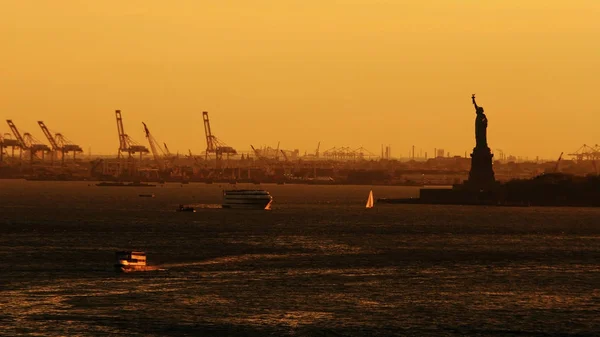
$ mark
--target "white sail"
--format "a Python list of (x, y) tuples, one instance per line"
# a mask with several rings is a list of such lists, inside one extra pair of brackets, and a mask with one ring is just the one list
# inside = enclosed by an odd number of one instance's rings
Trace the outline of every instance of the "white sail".
[(366, 208), (372, 208), (374, 205), (374, 201), (372, 189), (369, 194), (368, 199), (366, 204)]

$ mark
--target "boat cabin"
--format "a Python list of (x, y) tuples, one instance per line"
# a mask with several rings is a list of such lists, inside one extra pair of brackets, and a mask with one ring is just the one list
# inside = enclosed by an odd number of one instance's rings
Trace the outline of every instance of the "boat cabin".
[(120, 251), (116, 253), (116, 259), (118, 264), (129, 265), (146, 265), (146, 256), (145, 252), (137, 251)]

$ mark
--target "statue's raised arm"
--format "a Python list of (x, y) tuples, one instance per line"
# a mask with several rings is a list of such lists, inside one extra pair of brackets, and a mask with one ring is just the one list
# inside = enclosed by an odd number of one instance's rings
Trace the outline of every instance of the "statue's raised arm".
[(474, 106), (476, 110), (477, 111), (479, 107), (477, 106), (475, 98), (475, 94), (472, 94), (472, 101)]

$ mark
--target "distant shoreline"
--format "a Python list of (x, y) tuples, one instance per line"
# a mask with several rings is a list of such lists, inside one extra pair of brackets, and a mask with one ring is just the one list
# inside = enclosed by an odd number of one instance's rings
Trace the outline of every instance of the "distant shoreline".
[[(155, 180), (143, 180), (142, 183), (150, 183), (162, 185), (165, 184), (226, 184), (233, 185), (244, 184), (261, 185), (265, 184), (274, 185), (307, 185), (330, 186), (398, 186), (423, 188), (434, 187), (450, 187), (453, 185), (443, 184), (425, 184), (403, 183), (386, 183), (338, 182), (316, 181), (287, 181), (283, 182), (269, 181), (260, 182), (252, 181), (239, 181), (219, 180), (207, 181), (191, 180), (184, 183), (181, 181), (169, 181), (159, 182)], [(132, 180), (110, 180), (88, 179), (40, 179), (36, 178), (32, 179), (26, 178), (0, 177), (0, 180), (10, 180), (36, 182), (86, 182), (90, 183), (113, 182), (121, 182), (126, 183), (135, 182)]]

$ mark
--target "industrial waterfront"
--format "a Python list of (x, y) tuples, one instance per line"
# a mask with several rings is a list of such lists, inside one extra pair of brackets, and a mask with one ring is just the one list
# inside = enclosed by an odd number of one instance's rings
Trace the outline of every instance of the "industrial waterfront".
[[(115, 156), (96, 156), (84, 153), (83, 147), (70, 140), (62, 132), (52, 132), (42, 120), (37, 123), (48, 143), (37, 139), (32, 133), (20, 131), (14, 120), (6, 120), (11, 133), (5, 132), (0, 138), (0, 178), (23, 178), (33, 180), (79, 180), (114, 181), (266, 183), (400, 185), (450, 185), (460, 183), (468, 178), (471, 160), (466, 151), (463, 155), (452, 155), (441, 148), (432, 149), (433, 156), (413, 148), (404, 157), (393, 157), (391, 146), (382, 144), (379, 155), (362, 147), (354, 148), (347, 146), (322, 149), (320, 142), (316, 142), (314, 151), (301, 153), (299, 149), (289, 150), (278, 146), (256, 146), (249, 144), (249, 151), (236, 150), (218, 138), (212, 130), (208, 112), (202, 112), (206, 150), (202, 153), (173, 153), (165, 141), (159, 141), (153, 135), (149, 126), (142, 122), (145, 134), (145, 145), (129, 136), (126, 132), (123, 113), (118, 109), (114, 113), (118, 131), (115, 135)], [(525, 159), (505, 154), (502, 150), (494, 150), (494, 172), (498, 181), (534, 177), (543, 173), (554, 173), (559, 172), (577, 175), (598, 174), (597, 162), (600, 158), (600, 145), (590, 146), (584, 145), (578, 150), (557, 156), (556, 160)], [(204, 141), (197, 138), (194, 142)]]

